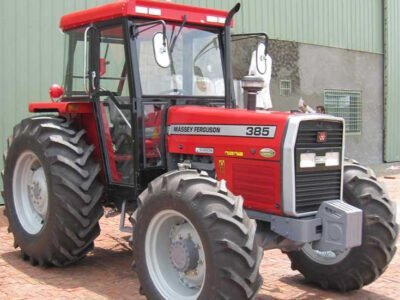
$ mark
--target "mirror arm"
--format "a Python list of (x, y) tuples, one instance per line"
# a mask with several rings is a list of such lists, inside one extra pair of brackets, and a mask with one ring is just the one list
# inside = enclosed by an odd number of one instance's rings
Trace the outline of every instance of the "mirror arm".
[(235, 101), (234, 96), (232, 83), (233, 79), (231, 63), (231, 23), (234, 16), (240, 9), (241, 5), (238, 2), (229, 12), (226, 18), (224, 26), (224, 37), (223, 41), (224, 43), (224, 47), (225, 75), (226, 79), (225, 86), (225, 104), (226, 108), (231, 108), (234, 101)]
[(136, 29), (141, 27), (153, 25), (162, 25), (163, 29), (163, 46), (165, 47), (167, 43), (166, 24), (164, 20), (157, 20), (155, 21), (151, 21), (139, 24), (135, 24), (131, 26), (134, 30), (134, 31), (130, 33), (132, 34), (133, 38), (135, 38), (142, 32), (150, 28), (148, 28), (138, 32), (136, 32)]
[(267, 55), (268, 51), (269, 37), (266, 33), (259, 32), (261, 33), (255, 33), (245, 34), (247, 33), (239, 34), (233, 34), (232, 37), (243, 37), (242, 39), (238, 39), (236, 40), (241, 40), (248, 39), (256, 37), (260, 37), (260, 36), (264, 38), (265, 42), (265, 51), (264, 55)]

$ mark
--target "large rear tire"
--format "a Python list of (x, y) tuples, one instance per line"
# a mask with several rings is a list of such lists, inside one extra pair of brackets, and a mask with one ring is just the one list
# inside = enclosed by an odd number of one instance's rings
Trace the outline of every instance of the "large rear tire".
[(363, 230), (362, 245), (342, 252), (322, 251), (313, 250), (310, 245), (306, 245), (301, 251), (287, 253), (292, 263), (292, 268), (300, 271), (308, 281), (315, 283), (325, 289), (338, 290), (344, 292), (362, 288), (376, 280), (386, 269), (395, 254), (398, 229), (395, 218), (395, 206), (388, 198), (384, 188), (377, 180), (373, 171), (352, 160), (346, 160), (344, 167), (343, 197), (346, 202), (363, 210)]
[(144, 295), (149, 299), (252, 299), (262, 284), (262, 279), (258, 271), (264, 250), (257, 246), (255, 239), (256, 223), (248, 218), (242, 208), (243, 201), (241, 197), (236, 197), (226, 190), (224, 184), (192, 170), (170, 172), (154, 180), (140, 196), (138, 209), (133, 216), (135, 220), (133, 237), (134, 265), (139, 277)]
[(97, 178), (101, 167), (94, 161), (92, 154), (95, 146), (90, 146), (84, 141), (85, 131), (73, 129), (72, 123), (60, 118), (43, 116), (23, 120), (19, 125), (15, 126), (13, 136), (9, 138), (7, 151), (4, 155), (4, 168), (3, 176), (4, 190), (2, 194), (5, 201), (5, 213), (9, 221), (9, 229), (14, 235), (14, 246), (21, 248), (23, 258), (28, 260), (34, 265), (50, 265), (63, 266), (76, 262), (85, 256), (93, 247), (93, 242), (100, 232), (98, 221), (102, 215), (103, 211), (100, 201), (102, 195), (103, 187)]

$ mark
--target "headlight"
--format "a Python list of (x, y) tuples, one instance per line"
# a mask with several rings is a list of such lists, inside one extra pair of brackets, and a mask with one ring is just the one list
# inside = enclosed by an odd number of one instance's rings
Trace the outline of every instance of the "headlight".
[(340, 156), (339, 152), (327, 152), (325, 155), (325, 166), (329, 167), (334, 166), (339, 166), (340, 164)]
[(300, 156), (300, 168), (314, 168), (316, 165), (316, 154), (314, 153), (301, 153)]
[(322, 166), (331, 167), (340, 166), (340, 153), (338, 152), (327, 152), (323, 155), (319, 155), (316, 153), (301, 153), (300, 156), (300, 168), (314, 168), (318, 166)]

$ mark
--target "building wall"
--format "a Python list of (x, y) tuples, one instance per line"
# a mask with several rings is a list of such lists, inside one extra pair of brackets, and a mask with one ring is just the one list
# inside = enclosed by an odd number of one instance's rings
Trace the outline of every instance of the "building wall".
[[(271, 97), (274, 110), (284, 111), (297, 110), (300, 97), (309, 105), (314, 108), (319, 105), (324, 105), (324, 90), (361, 91), (361, 106), (362, 118), (361, 133), (354, 133), (346, 134), (346, 156), (356, 159), (367, 164), (378, 164), (382, 162), (383, 156), (383, 59), (383, 54), (363, 52), (294, 42), (271, 40), (269, 53), (272, 59)], [(242, 50), (235, 53), (235, 57), (242, 62), (242, 68), (234, 73), (238, 80), (248, 69), (248, 60), (246, 63), (245, 57), (250, 57), (251, 51), (245, 51), (243, 47), (238, 47)], [(289, 96), (281, 96), (280, 85), (280, 80), (290, 80), (292, 89)]]
[(296, 41), (306, 43), (372, 52), (382, 53), (383, 49), (382, 28), (382, 20), (383, 16), (381, 0), (331, 0), (327, 1), (315, 0), (252, 0), (248, 1), (242, 1), (243, 5), (242, 16), (245, 31), (267, 31), (273, 39)]
[(379, 54), (374, 54), (370, 53), (310, 45), (300, 44), (299, 51), (300, 94), (306, 102), (314, 106), (323, 104), (324, 94), (324, 89), (352, 90), (361, 91), (362, 113), (362, 128), (360, 134), (346, 134), (346, 155), (367, 164), (377, 164), (382, 162), (383, 140), (383, 56)]
[(244, 32), (267, 32), (272, 39), (285, 40), (343, 48), (378, 53), (383, 53), (383, 13), (382, 0), (332, 0), (326, 1), (314, 0), (190, 0), (177, 0), (181, 3), (226, 9), (232, 8), (236, 2), (240, 2), (242, 7), (235, 19), (236, 23), (235, 31)]

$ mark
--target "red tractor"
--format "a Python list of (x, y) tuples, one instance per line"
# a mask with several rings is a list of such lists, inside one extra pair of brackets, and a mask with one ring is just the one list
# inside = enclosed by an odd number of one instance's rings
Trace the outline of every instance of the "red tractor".
[[(240, 9), (238, 4), (229, 12), (164, 2), (140, 0), (122, 0), (63, 16), (60, 27), (66, 34), (65, 87), (53, 86), (50, 91), (52, 102), (30, 103), (30, 113), (46, 113), (26, 119), (15, 127), (5, 154), (4, 187), (5, 211), (16, 246), (21, 248), (23, 258), (35, 265), (65, 266), (80, 260), (91, 250), (100, 230), (99, 223), (104, 207), (110, 207), (111, 213), (121, 213), (120, 230), (131, 232), (134, 255), (133, 266), (139, 277), (143, 294), (150, 299), (252, 299), (263, 282), (258, 269), (265, 249), (278, 248), (287, 253), (293, 268), (298, 270), (310, 281), (319, 284), (322, 288), (346, 291), (357, 289), (374, 281), (383, 273), (394, 255), (398, 228), (396, 223), (394, 206), (370, 169), (344, 157), (344, 119), (324, 115), (254, 110), (254, 97), (250, 96), (247, 110), (236, 107), (231, 68), (231, 42), (255, 36), (261, 43), (257, 48), (257, 62), (260, 73), (265, 72), (265, 57), (268, 39), (265, 34), (231, 35), (232, 17)], [(247, 79), (243, 86), (254, 94), (260, 82)], [(132, 227), (125, 227), (125, 218), (131, 221)]]

